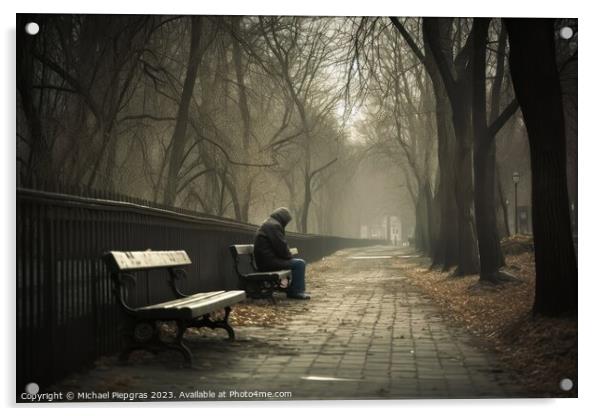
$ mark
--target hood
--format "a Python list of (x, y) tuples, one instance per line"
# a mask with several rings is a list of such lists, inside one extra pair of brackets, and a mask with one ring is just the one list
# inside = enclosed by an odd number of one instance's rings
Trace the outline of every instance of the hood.
[(284, 227), (290, 222), (292, 218), (289, 210), (285, 207), (281, 207), (277, 209), (269, 216), (275, 219)]

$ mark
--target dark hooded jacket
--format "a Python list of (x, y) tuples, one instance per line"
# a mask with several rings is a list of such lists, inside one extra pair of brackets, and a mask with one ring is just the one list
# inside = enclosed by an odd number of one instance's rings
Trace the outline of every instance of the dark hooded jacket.
[(285, 231), (284, 229), (291, 219), (291, 215), (288, 209), (282, 207), (275, 210), (261, 225), (256, 233), (254, 243), (254, 256), (257, 267), (261, 271), (272, 271), (277, 270), (288, 269), (292, 266), (290, 260), (292, 257), (285, 236)]

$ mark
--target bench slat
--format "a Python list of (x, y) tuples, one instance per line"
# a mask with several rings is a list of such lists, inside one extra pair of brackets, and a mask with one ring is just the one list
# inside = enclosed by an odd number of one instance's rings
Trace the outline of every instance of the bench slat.
[(200, 300), (226, 292), (224, 291), (216, 291), (212, 292), (207, 292), (197, 293), (193, 295), (188, 296), (184, 298), (172, 300), (139, 308), (137, 310), (156, 309), (168, 307), (175, 307), (189, 303), (192, 301)]
[(244, 275), (245, 278), (255, 279), (259, 279), (268, 277), (272, 277), (283, 278), (291, 275), (291, 270), (278, 270), (280, 271), (263, 272), (249, 273)]
[[(246, 244), (242, 245), (232, 245), (231, 248), (233, 248), (237, 255), (249, 255), (253, 254), (254, 250), (254, 245), (252, 244)], [(291, 255), (292, 254), (296, 256), (299, 252), (297, 248), (293, 247), (294, 248), (290, 248)]]
[(212, 312), (216, 310), (230, 306), (246, 299), (246, 295), (244, 291), (229, 291), (211, 298), (200, 301), (197, 303), (181, 309), (188, 309), (191, 313), (191, 317), (201, 316), (204, 314)]
[(120, 271), (128, 271), (149, 269), (156, 268), (163, 268), (190, 265), (191, 261), (186, 251), (182, 250), (176, 251), (111, 251), (107, 254), (111, 256), (115, 267)]
[(135, 310), (141, 315), (149, 317), (159, 316), (163, 319), (169, 320), (170, 318), (177, 319), (194, 319), (242, 301), (246, 298), (245, 291), (236, 290), (221, 293), (201, 299), (197, 299), (182, 303), (178, 303), (172, 307), (164, 303), (162, 307), (157, 307), (160, 305), (153, 305)]

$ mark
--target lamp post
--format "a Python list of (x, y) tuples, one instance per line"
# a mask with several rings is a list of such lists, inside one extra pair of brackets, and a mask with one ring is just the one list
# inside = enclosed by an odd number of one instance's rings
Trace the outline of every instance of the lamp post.
[(505, 230), (507, 234), (508, 238), (509, 236), (510, 238), (511, 234), (509, 223), (509, 206), (510, 202), (507, 198), (505, 201), (505, 212), (504, 210), (505, 219), (504, 217), (505, 223)]
[(514, 218), (515, 222), (515, 234), (518, 234), (518, 215), (517, 194), (517, 187), (520, 180), (520, 175), (518, 172), (514, 172), (512, 176), (515, 188), (515, 214)]

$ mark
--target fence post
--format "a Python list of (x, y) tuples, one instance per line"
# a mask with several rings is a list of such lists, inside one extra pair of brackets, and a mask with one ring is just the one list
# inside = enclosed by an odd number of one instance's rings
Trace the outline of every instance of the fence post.
[(56, 361), (56, 349), (55, 336), (57, 329), (57, 284), (55, 236), (55, 227), (52, 207), (48, 207), (46, 212), (42, 213), (41, 218), (43, 221), (43, 241), (44, 289), (44, 299), (47, 306), (43, 316), (45, 323), (44, 339), (37, 340), (47, 346), (47, 353), (44, 360), (47, 368), (45, 374), (49, 381), (54, 380), (56, 373), (55, 363)]

